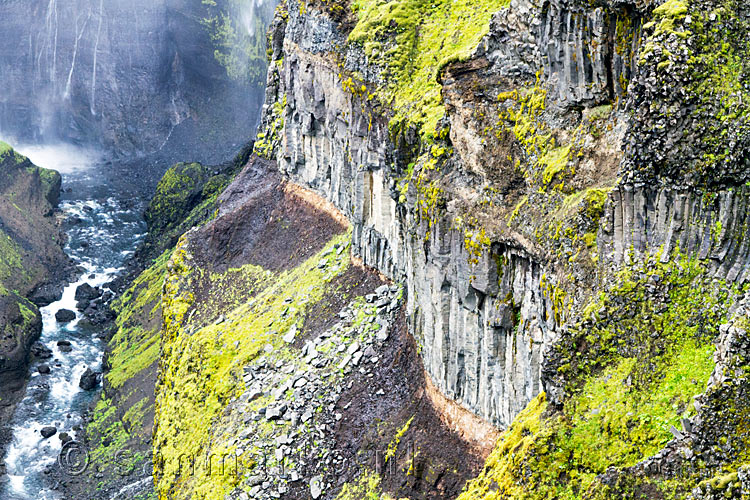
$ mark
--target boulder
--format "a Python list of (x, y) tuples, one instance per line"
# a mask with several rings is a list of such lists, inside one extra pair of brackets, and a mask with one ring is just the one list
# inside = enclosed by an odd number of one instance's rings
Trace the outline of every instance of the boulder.
[(99, 383), (98, 378), (98, 374), (89, 368), (83, 373), (79, 382), (79, 387), (86, 391), (95, 389)]
[(76, 316), (75, 312), (67, 309), (60, 309), (55, 315), (56, 320), (60, 323), (65, 323), (75, 320)]
[(77, 287), (75, 294), (75, 299), (78, 301), (90, 301), (99, 297), (103, 292), (99, 289), (93, 287), (87, 283), (83, 283)]
[(59, 348), (61, 352), (63, 352), (67, 353), (72, 351), (72, 345), (70, 341), (65, 340), (61, 340), (57, 342), (58, 348)]
[(52, 351), (40, 342), (35, 342), (31, 348), (31, 352), (33, 356), (39, 359), (48, 359), (52, 357)]
[(30, 295), (30, 300), (39, 307), (46, 306), (57, 300), (59, 300), (62, 295), (62, 287), (58, 284), (52, 284), (46, 283), (36, 288)]
[(44, 363), (45, 364), (40, 364), (37, 369), (40, 374), (49, 374), (51, 371), (50, 367), (48, 364)]
[(54, 435), (57, 431), (57, 429), (53, 426), (46, 426), (48, 427), (43, 427), (40, 432), (44, 439), (46, 439)]

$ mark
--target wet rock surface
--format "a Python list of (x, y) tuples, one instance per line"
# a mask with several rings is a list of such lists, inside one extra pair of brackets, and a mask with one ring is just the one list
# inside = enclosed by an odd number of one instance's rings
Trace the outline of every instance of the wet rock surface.
[(74, 320), (76, 316), (75, 312), (70, 310), (62, 309), (55, 313), (55, 319), (60, 323), (67, 323)]
[(0, 343), (0, 377), (4, 380), (0, 387), (0, 427), (4, 425), (25, 385), (27, 367), (34, 344), (41, 332), (42, 324), (38, 306), (54, 299), (59, 293), (59, 284), (72, 275), (72, 265), (63, 250), (64, 236), (54, 215), (60, 192), (61, 178), (57, 172), (38, 168), (3, 142), (0, 142), (0, 271), (0, 329), (3, 333)]
[(84, 390), (89, 391), (94, 389), (98, 386), (99, 382), (99, 374), (95, 372), (88, 367), (85, 372), (81, 376), (79, 382), (79, 387)]
[(40, 432), (43, 438), (47, 439), (51, 437), (55, 434), (57, 433), (57, 429), (54, 427), (49, 426), (51, 427), (46, 427), (42, 428)]

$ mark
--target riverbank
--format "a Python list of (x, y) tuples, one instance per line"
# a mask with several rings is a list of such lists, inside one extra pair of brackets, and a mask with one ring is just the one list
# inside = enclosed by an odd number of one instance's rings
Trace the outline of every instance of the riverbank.
[[(141, 218), (144, 187), (131, 182), (127, 188), (110, 182), (111, 166), (99, 158), (93, 161), (82, 151), (77, 161), (61, 162), (61, 157), (48, 150), (33, 150), (36, 155), (55, 159), (58, 165), (64, 165), (58, 219), (66, 238), (65, 250), (77, 269), (76, 277), (64, 287), (60, 297), (41, 308), (41, 336), (34, 347), (23, 398), (16, 403), (6, 435), (9, 439), (4, 455), (8, 478), (0, 487), (3, 499), (50, 499), (62, 498), (55, 485), (48, 482), (48, 472), (66, 441), (78, 439), (83, 424), (82, 415), (96, 398), (99, 379), (90, 377), (88, 386), (81, 383), (82, 376), (90, 369), (100, 379), (102, 354), (107, 333), (108, 303), (115, 295), (108, 284), (125, 269), (125, 263), (132, 255), (146, 228)], [(60, 311), (71, 311), (72, 317), (66, 318)]]

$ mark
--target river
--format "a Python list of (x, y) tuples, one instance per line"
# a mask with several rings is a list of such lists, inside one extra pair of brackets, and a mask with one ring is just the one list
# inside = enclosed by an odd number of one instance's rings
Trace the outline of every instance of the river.
[[(137, 177), (129, 176), (94, 152), (66, 145), (16, 147), (37, 165), (57, 170), (63, 175), (63, 191), (59, 207), (65, 216), (64, 229), (69, 238), (65, 250), (83, 271), (77, 282), (67, 284), (61, 299), (41, 309), (43, 320), (43, 329), (40, 341), (53, 352), (53, 358), (34, 361), (29, 369), (31, 374), (25, 396), (17, 406), (11, 423), (13, 436), (5, 458), (7, 474), (0, 486), (0, 498), (4, 500), (52, 500), (62, 498), (49, 478), (49, 469), (58, 458), (62, 445), (60, 434), (67, 433), (74, 441), (79, 434), (82, 412), (90, 406), (99, 391), (84, 391), (78, 387), (81, 374), (89, 367), (100, 372), (104, 341), (100, 338), (101, 330), (81, 323), (81, 311), (76, 311), (76, 320), (66, 324), (58, 324), (54, 314), (62, 308), (76, 310), (75, 290), (80, 285), (105, 286), (120, 272), (146, 231), (141, 215), (145, 206), (145, 189)], [(57, 427), (57, 433), (45, 440), (39, 430), (47, 426)], [(71, 342), (72, 351), (63, 353), (57, 345), (62, 339)], [(41, 375), (37, 369), (42, 362), (51, 366), (51, 374)]]

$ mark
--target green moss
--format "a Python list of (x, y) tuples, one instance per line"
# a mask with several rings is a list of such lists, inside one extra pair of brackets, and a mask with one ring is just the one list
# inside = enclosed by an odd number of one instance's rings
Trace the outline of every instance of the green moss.
[(91, 421), (87, 424), (87, 432), (96, 434), (101, 437), (97, 446), (90, 450), (90, 457), (92, 461), (105, 468), (116, 455), (118, 451), (123, 449), (129, 438), (129, 436), (122, 423), (116, 416), (116, 408), (110, 399), (102, 398), (96, 403)]
[(201, 190), (207, 176), (206, 168), (197, 163), (179, 163), (168, 169), (158, 184), (156, 192), (146, 212), (146, 219), (149, 224), (149, 228), (157, 232), (182, 216), (191, 208), (191, 200)]
[(343, 486), (340, 492), (336, 497), (336, 500), (392, 500), (391, 495), (383, 494), (380, 487), (381, 479), (378, 473), (366, 471), (354, 482), (348, 483)]
[(684, 0), (666, 0), (666, 1), (654, 9), (653, 14), (658, 19), (669, 18), (667, 19), (683, 18), (687, 14), (688, 8), (688, 3)]
[[(595, 478), (610, 467), (629, 467), (656, 453), (672, 438), (670, 427), (680, 427), (680, 419), (693, 414), (692, 397), (704, 391), (713, 368), (713, 341), (740, 291), (735, 287), (710, 279), (701, 263), (678, 254), (665, 265), (658, 254), (646, 257), (644, 263), (627, 267), (587, 311), (581, 324), (570, 326), (570, 333), (556, 346), (552, 358), (564, 360), (557, 370), (568, 382), (568, 396), (561, 411), (542, 418), (541, 401), (535, 400), (519, 415), (493, 451), (482, 475), (468, 484), (462, 499), (519, 498), (540, 499), (609, 498)], [(690, 484), (675, 480), (650, 485), (663, 493), (689, 490)], [(632, 495), (623, 498), (636, 498), (637, 484), (630, 484)]]
[(603, 471), (610, 466), (631, 466), (657, 452), (672, 438), (670, 427), (680, 427), (680, 418), (689, 416), (694, 410), (690, 403), (693, 396), (702, 392), (713, 369), (713, 345), (689, 339), (680, 344), (679, 351), (658, 363), (659, 376), (645, 384), (640, 379), (645, 377), (639, 365), (645, 361), (636, 357), (623, 358), (608, 367), (597, 376), (589, 380), (568, 411), (570, 418), (571, 429), (564, 445), (572, 450), (577, 467), (582, 470)]
[(556, 177), (564, 173), (568, 165), (571, 153), (571, 145), (569, 144), (563, 147), (554, 148), (548, 151), (539, 159), (538, 164), (543, 168), (542, 177), (543, 185), (544, 187), (549, 186)]
[(179, 163), (168, 169), (158, 184), (156, 191), (145, 213), (145, 217), (149, 230), (144, 246), (144, 255), (154, 258), (162, 254), (165, 250), (173, 248), (179, 237), (191, 228), (203, 224), (215, 215), (218, 196), (232, 179), (229, 175), (221, 174), (211, 175), (211, 169), (197, 163)]
[(18, 243), (14, 240), (4, 231), (0, 228), (0, 255), (2, 255), (2, 259), (0, 259), (0, 282), (7, 286), (16, 287), (28, 281), (29, 276), (25, 267), (23, 257), (24, 252)]
[[(546, 397), (544, 392), (532, 400), (529, 404), (516, 418), (512, 424), (500, 437), (494, 449), (488, 458), (481, 474), (475, 479), (469, 482), (458, 500), (469, 500), (511, 498), (523, 498), (527, 490), (519, 475), (518, 464), (526, 460), (534, 454), (539, 446), (541, 452), (546, 451), (540, 438), (543, 430), (543, 423), (542, 416), (547, 407)], [(528, 491), (529, 495), (533, 494), (532, 490)]]
[[(748, 57), (750, 53), (750, 43), (747, 38), (749, 30), (747, 23), (741, 28), (728, 29), (710, 21), (707, 15), (696, 14), (697, 19), (692, 24), (698, 50), (688, 62), (691, 79), (689, 90), (691, 95), (696, 97), (701, 101), (692, 114), (702, 117), (709, 104), (717, 107), (707, 119), (699, 122), (703, 127), (704, 154), (695, 168), (703, 175), (710, 174), (715, 167), (730, 160), (732, 155), (731, 144), (727, 144), (735, 137), (741, 137), (750, 133), (750, 111), (745, 104), (750, 98), (750, 93), (743, 83), (750, 72)], [(710, 13), (721, 21), (722, 17), (732, 23), (738, 23), (736, 10), (725, 7)]]
[(385, 462), (395, 457), (397, 451), (400, 443), (401, 438), (405, 435), (414, 419), (413, 415), (397, 432), (393, 439), (389, 444), (384, 457)]
[[(707, 3), (668, 0), (654, 10), (653, 21), (644, 25), (644, 40), (639, 59), (642, 72), (652, 72), (663, 88), (679, 87), (679, 91), (667, 92), (648, 100), (648, 108), (641, 109), (643, 129), (636, 132), (639, 141), (649, 141), (648, 136), (669, 134), (679, 139), (670, 158), (662, 158), (655, 152), (642, 159), (649, 164), (638, 166), (642, 171), (647, 167), (657, 173), (683, 178), (700, 187), (726, 183), (733, 184), (746, 180), (744, 159), (750, 135), (750, 111), (745, 104), (750, 100), (750, 93), (743, 83), (750, 73), (748, 58), (750, 54), (750, 22), (741, 15), (743, 3), (736, 0), (725, 0)], [(656, 126), (652, 120), (680, 121), (679, 128)], [(679, 115), (683, 109), (689, 109), (689, 115)]]
[(284, 127), (284, 117), (286, 112), (287, 102), (287, 97), (285, 94), (281, 100), (274, 102), (266, 127), (256, 135), (256, 139), (254, 145), (254, 152), (259, 156), (268, 159), (272, 159), (281, 140), (281, 133)]
[[(240, 270), (228, 271), (236, 276), (240, 273), (247, 279), (252, 278), (254, 293), (235, 306), (231, 301), (223, 322), (194, 327), (189, 318), (197, 305), (191, 291), (201, 272), (193, 266), (191, 258), (181, 243), (173, 254), (168, 275), (165, 281), (163, 306), (164, 328), (161, 368), (156, 407), (158, 422), (154, 435), (154, 447), (162, 458), (156, 466), (157, 486), (160, 495), (171, 498), (187, 498), (222, 499), (236, 485), (237, 477), (200, 474), (188, 478), (178, 475), (179, 456), (203, 456), (209, 449), (213, 455), (233, 451), (230, 447), (212, 442), (212, 429), (227, 403), (244, 391), (243, 368), (259, 356), (270, 343), (277, 356), (283, 356), (281, 335), (294, 324), (299, 325), (305, 311), (323, 296), (328, 282), (348, 268), (348, 255), (332, 251), (335, 245), (343, 245), (351, 235), (345, 234), (335, 238), (320, 252), (292, 270), (274, 274), (256, 266), (246, 265)], [(331, 263), (325, 269), (317, 266), (324, 258)], [(224, 279), (218, 275), (208, 277), (216, 283)], [(239, 460), (252, 460), (248, 456)]]
[(501, 93), (497, 99), (501, 107), (495, 129), (495, 135), (501, 140), (505, 137), (513, 138), (520, 147), (521, 155), (509, 155), (508, 160), (513, 161), (518, 169), (522, 171), (529, 186), (537, 188), (539, 192), (544, 192), (550, 187), (563, 192), (565, 178), (575, 173), (571, 161), (580, 147), (576, 142), (578, 136), (583, 129), (583, 122), (574, 133), (572, 139), (565, 144), (558, 144), (550, 128), (544, 119), (543, 115), (546, 109), (547, 91), (538, 74), (533, 86)]
[(488, 31), (491, 14), (509, 5), (509, 0), (490, 0), (477, 9), (476, 3), (466, 0), (428, 2), (424, 0), (355, 0), (351, 7), (359, 20), (349, 36), (349, 42), (362, 45), (369, 60), (386, 67), (386, 86), (376, 92), (382, 102), (391, 104), (396, 113), (391, 123), (391, 129), (410, 127), (416, 128), (424, 139), (431, 140), (435, 134), (436, 125), (445, 112), (440, 93), (441, 87), (437, 80), (439, 70), (449, 62), (467, 58)]
[(114, 302), (113, 308), (117, 313), (117, 329), (109, 343), (109, 363), (112, 368), (106, 376), (111, 387), (116, 389), (145, 369), (153, 365), (158, 358), (160, 347), (159, 331), (161, 326), (160, 320), (161, 292), (167, 262), (172, 252), (165, 252), (152, 266), (140, 274), (128, 290)]
[(711, 490), (718, 491), (723, 491), (727, 490), (730, 485), (738, 480), (738, 476), (737, 472), (732, 472), (732, 473), (720, 475), (700, 483), (700, 486), (707, 485)]

